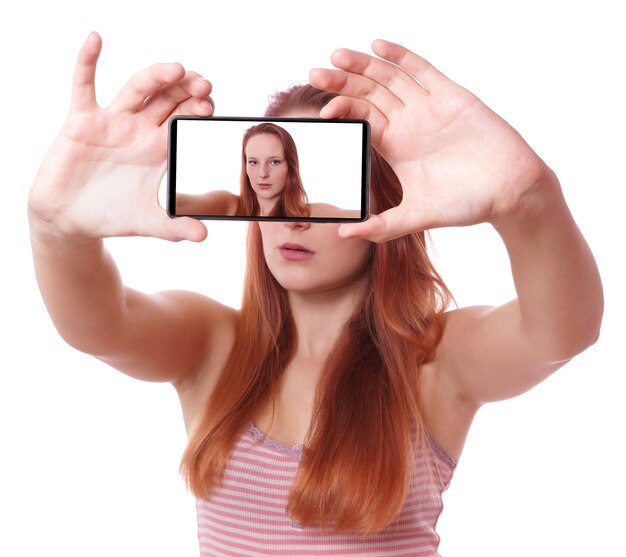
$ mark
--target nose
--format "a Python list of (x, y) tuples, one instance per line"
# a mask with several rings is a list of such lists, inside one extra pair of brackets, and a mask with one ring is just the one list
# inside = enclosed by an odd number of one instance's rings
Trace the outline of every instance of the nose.
[(290, 229), (296, 231), (305, 231), (311, 228), (311, 222), (293, 221), (289, 221), (291, 222), (285, 222), (284, 225)]
[(261, 164), (259, 168), (259, 176), (265, 178), (269, 176), (269, 170), (268, 165), (264, 164)]

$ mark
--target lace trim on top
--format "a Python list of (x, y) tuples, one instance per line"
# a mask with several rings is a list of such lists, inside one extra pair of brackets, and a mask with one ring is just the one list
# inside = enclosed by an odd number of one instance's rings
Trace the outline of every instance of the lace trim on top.
[(458, 461), (453, 457), (444, 449), (440, 446), (434, 438), (427, 432), (426, 434), (429, 444), (441, 459), (446, 464), (452, 469), (455, 469), (458, 463)]
[(269, 437), (255, 426), (252, 422), (248, 427), (248, 433), (255, 439), (262, 442), (263, 445), (275, 451), (300, 461), (304, 447), (303, 444), (290, 445), (280, 442)]
[[(263, 445), (277, 452), (293, 458), (297, 460), (301, 459), (302, 453), (304, 448), (303, 444), (290, 445), (273, 439), (269, 437), (255, 426), (253, 423), (250, 423), (247, 431), (254, 439), (263, 443)], [(427, 433), (428, 442), (433, 449), (446, 465), (453, 469), (457, 466), (458, 461), (448, 454), (446, 450), (442, 448), (432, 436)]]

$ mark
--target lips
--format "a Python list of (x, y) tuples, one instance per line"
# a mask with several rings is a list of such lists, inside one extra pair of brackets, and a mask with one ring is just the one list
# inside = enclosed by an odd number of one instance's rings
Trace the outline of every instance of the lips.
[(263, 190), (270, 189), (272, 185), (273, 184), (264, 183), (260, 183), (259, 182), (258, 187)]
[(279, 248), (280, 253), (283, 258), (289, 261), (304, 261), (309, 259), (313, 257), (316, 253), (300, 245), (289, 243), (283, 243)]

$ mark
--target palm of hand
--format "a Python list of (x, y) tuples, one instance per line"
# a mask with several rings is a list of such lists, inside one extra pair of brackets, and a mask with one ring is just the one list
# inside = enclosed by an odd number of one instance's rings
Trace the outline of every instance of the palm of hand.
[(43, 219), (62, 220), (69, 232), (87, 232), (100, 237), (132, 234), (140, 223), (136, 222), (138, 216), (159, 209), (155, 190), (165, 170), (166, 152), (165, 130), (151, 126), (138, 116), (98, 109), (85, 113), (70, 113), (65, 124), (39, 172), (54, 178), (36, 185), (30, 197), (40, 200), (35, 204)]
[(372, 131), (372, 142), (394, 169), (403, 187), (403, 203), (365, 223), (343, 228), (377, 241), (384, 241), (412, 231), (444, 226), (459, 226), (492, 220), (510, 210), (521, 196), (540, 179), (546, 170), (545, 165), (515, 130), (471, 93), (453, 82), (416, 55), (398, 45), (378, 40), (373, 46), (381, 59), (347, 50), (336, 51), (332, 61), (340, 70), (314, 70), (310, 77), (314, 85), (341, 94), (322, 111), (323, 117), (351, 117), (369, 119)]
[(161, 164), (165, 161), (167, 153), (165, 139), (167, 135), (166, 127), (154, 125), (150, 120), (140, 113), (117, 112), (99, 107), (87, 112), (70, 112), (63, 128), (60, 133), (61, 137), (74, 144), (74, 148), (81, 151), (80, 156), (86, 155), (93, 161), (105, 161), (123, 164), (133, 164), (139, 159), (147, 164)]
[(403, 204), (412, 207), (420, 207), (418, 217), (423, 228), (452, 225), (459, 226), (488, 221), (497, 215), (505, 213), (522, 192), (538, 180), (544, 170), (544, 165), (516, 131), (472, 94), (452, 82), (449, 88), (436, 94), (424, 95), (404, 107), (403, 113), (391, 118), (388, 126), (377, 139), (384, 155), (397, 173), (401, 183), (405, 184)]
[(94, 84), (95, 68), (101, 45), (98, 35), (90, 35), (79, 56), (75, 75), (72, 108), (60, 133), (42, 165), (29, 199), (30, 213), (53, 232), (88, 238), (135, 235), (154, 236), (172, 240), (186, 238), (199, 241), (205, 237), (207, 231), (202, 224), (192, 219), (169, 219), (158, 203), (158, 188), (165, 171), (167, 156), (167, 122), (174, 113), (194, 113), (205, 116), (213, 112), (210, 103), (201, 104), (211, 90), (210, 84), (195, 74), (188, 73), (178, 64), (158, 64), (139, 73), (131, 79), (107, 109), (96, 105)]

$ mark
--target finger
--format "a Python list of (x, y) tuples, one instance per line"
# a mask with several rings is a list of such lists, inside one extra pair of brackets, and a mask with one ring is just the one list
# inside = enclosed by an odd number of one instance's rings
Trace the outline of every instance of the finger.
[(187, 240), (195, 242), (201, 242), (207, 237), (207, 229), (203, 223), (197, 219), (188, 217), (170, 218), (165, 215), (162, 208), (157, 208), (145, 224), (146, 230), (142, 232), (143, 235), (156, 237), (171, 241), (176, 241)]
[(447, 77), (428, 62), (428, 61), (398, 44), (379, 39), (372, 44), (372, 50), (381, 58), (395, 64), (404, 70), (426, 88), (430, 92), (434, 92), (448, 86), (451, 82)]
[(185, 76), (185, 71), (182, 65), (177, 63), (166, 63), (162, 64), (156, 64), (138, 73), (130, 79), (113, 101), (109, 107), (112, 110), (118, 112), (137, 112), (143, 107), (146, 100), (156, 94), (164, 87), (180, 81)]
[(163, 88), (146, 102), (142, 110), (145, 115), (156, 123), (160, 124), (167, 119), (170, 114), (177, 109), (180, 104), (194, 98), (198, 100), (206, 100), (206, 104), (200, 103), (190, 103), (190, 106), (196, 108), (190, 114), (207, 115), (212, 114), (213, 108), (212, 101), (209, 96), (212, 89), (211, 83), (195, 72), (188, 72), (184, 79), (175, 84)]
[(101, 50), (102, 44), (102, 40), (98, 33), (91, 32), (79, 52), (73, 78), (73, 83), (71, 103), (71, 109), (75, 111), (87, 111), (97, 107), (95, 88), (95, 78), (96, 66)]
[(349, 72), (361, 75), (370, 79), (387, 89), (404, 104), (417, 94), (423, 94), (427, 92), (425, 88), (403, 69), (396, 65), (360, 52), (344, 49), (339, 49), (332, 54), (331, 61), (336, 67)]
[(365, 221), (361, 223), (356, 223), (342, 224), (339, 228), (338, 234), (344, 238), (361, 238), (380, 243), (397, 238), (412, 232), (415, 230), (415, 225), (409, 225), (398, 206), (388, 210), (378, 215), (372, 215)]
[(172, 117), (176, 115), (207, 116), (211, 116), (214, 111), (214, 105), (213, 100), (209, 97), (202, 99), (191, 98), (178, 105), (166, 118), (164, 121), (165, 124)]
[(379, 145), (383, 134), (389, 123), (385, 115), (369, 102), (348, 97), (340, 96), (333, 99), (320, 110), (320, 117), (328, 119), (339, 118), (362, 119), (367, 120), (370, 124), (372, 141), (375, 146)]
[(375, 105), (381, 112), (388, 114), (392, 112), (396, 109), (401, 109), (405, 104), (389, 90), (372, 80), (359, 74), (347, 72), (343, 70), (325, 69), (312, 69), (309, 74), (309, 79), (312, 85), (317, 88), (328, 91), (332, 91), (345, 96), (366, 100)]

